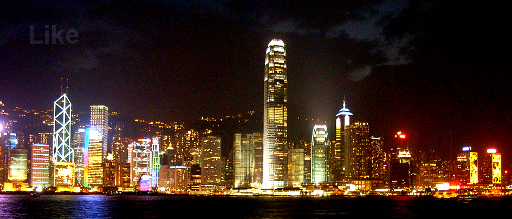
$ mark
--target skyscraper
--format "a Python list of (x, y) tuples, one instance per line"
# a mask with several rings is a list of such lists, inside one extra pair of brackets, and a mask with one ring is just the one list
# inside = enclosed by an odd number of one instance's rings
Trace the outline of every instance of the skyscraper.
[(390, 154), (390, 158), (388, 164), (388, 175), (389, 173), (388, 181), (389, 179), (388, 185), (390, 186), (390, 190), (408, 188), (412, 186), (414, 181), (413, 176), (416, 175), (413, 168), (412, 160), (412, 156), (409, 149), (409, 145), (408, 136), (400, 131), (395, 134), (395, 140), (394, 144), (391, 149)]
[(91, 110), (90, 124), (91, 128), (92, 129), (96, 130), (100, 133), (102, 141), (102, 153), (101, 157), (102, 157), (101, 161), (103, 162), (104, 161), (107, 154), (108, 136), (108, 107), (101, 105), (92, 105), (94, 106), (90, 106)]
[(108, 153), (106, 157), (103, 165), (104, 165), (103, 184), (104, 187), (114, 187), (116, 183), (116, 176), (115, 172), (116, 170), (115, 166), (114, 157), (112, 153)]
[(254, 169), (253, 182), (255, 183), (255, 187), (260, 188), (261, 188), (263, 175), (263, 138), (262, 133), (253, 133), (252, 138), (253, 138), (254, 148)]
[(346, 103), (344, 99), (343, 104), (343, 108), (339, 110), (337, 114), (335, 136), (335, 143), (333, 152), (334, 152), (331, 156), (333, 157), (330, 169), (331, 170), (332, 180), (339, 181), (345, 174), (346, 169), (345, 162), (345, 148), (347, 144), (345, 137), (346, 127), (350, 126), (350, 116), (353, 115), (347, 107), (346, 109)]
[(14, 148), (16, 149), (11, 149), (9, 150), (9, 154), (8, 167), (9, 165), (8, 174), (8, 179), (12, 182), (21, 182), (27, 179), (27, 165), (28, 151), (25, 149)]
[(152, 187), (158, 187), (159, 175), (159, 171), (161, 167), (160, 158), (159, 142), (159, 138), (158, 137), (154, 137), (150, 140), (152, 140), (151, 144), (152, 152), (152, 159), (151, 166), (152, 170), (151, 174), (152, 180)]
[(54, 115), (53, 138), (52, 157), (53, 162), (74, 162), (74, 151), (71, 146), (71, 104), (66, 94), (65, 93), (54, 102)]
[(252, 134), (248, 134), (236, 133), (234, 139), (234, 144), (233, 148), (234, 154), (234, 184), (235, 188), (244, 187), (249, 187), (253, 181), (254, 163), (254, 144), (252, 140)]
[(103, 186), (103, 177), (104, 171), (103, 173), (102, 152), (102, 136), (99, 130), (88, 128), (86, 130), (86, 143), (84, 151), (84, 176), (87, 181), (83, 183), (87, 187), (96, 187)]
[(37, 187), (42, 188), (50, 185), (49, 176), (50, 146), (45, 144), (33, 144), (31, 150), (31, 187)]
[(279, 39), (273, 39), (268, 45), (266, 52), (265, 63), (264, 90), (264, 108), (263, 159), (263, 189), (272, 189), (286, 186), (287, 176), (287, 84), (287, 75), (285, 43)]
[[(132, 185), (140, 186), (141, 177), (145, 175), (151, 176), (152, 167), (151, 162), (152, 164), (152, 148), (151, 139), (147, 138), (148, 139), (139, 139), (138, 142), (133, 142), (128, 145), (131, 150), (129, 156), (131, 163), (132, 170), (131, 174), (132, 180)], [(151, 180), (151, 177), (148, 179)], [(148, 185), (151, 187), (151, 184)]]
[(290, 148), (288, 151), (288, 185), (292, 187), (300, 187), (305, 181), (304, 173), (305, 169), (304, 148)]
[(75, 174), (75, 185), (78, 186), (84, 186), (84, 153), (86, 138), (86, 129), (84, 128), (80, 128), (73, 134), (72, 144), (74, 151)]
[(201, 137), (201, 160), (202, 158), (201, 167), (201, 178), (202, 186), (211, 186), (211, 187), (219, 185), (221, 184), (222, 170), (223, 166), (221, 160), (221, 138), (216, 136)]
[(480, 172), (478, 175), (480, 179), (478, 183), (491, 184), (501, 184), (501, 153), (497, 153), (497, 150), (493, 148), (489, 149), (487, 149), (487, 154), (483, 154), (481, 157), (478, 171)]
[(325, 125), (315, 125), (313, 129), (311, 149), (311, 182), (315, 184), (318, 183), (324, 183), (328, 181), (328, 147), (329, 143), (328, 139), (327, 126)]
[(368, 178), (370, 175), (370, 169), (371, 165), (370, 161), (370, 144), (369, 127), (368, 123), (355, 123), (345, 128), (347, 129), (345, 137), (348, 141), (345, 147), (345, 164), (346, 168), (345, 173), (345, 177), (353, 179)]
[[(455, 176), (457, 181), (459, 182), (463, 185), (470, 183), (471, 177), (470, 179), (471, 171), (470, 173), (471, 162), (470, 158), (471, 148), (470, 146), (466, 146), (462, 148), (462, 152), (457, 154), (456, 163), (455, 162), (456, 168)], [(478, 184), (478, 177), (476, 181)]]

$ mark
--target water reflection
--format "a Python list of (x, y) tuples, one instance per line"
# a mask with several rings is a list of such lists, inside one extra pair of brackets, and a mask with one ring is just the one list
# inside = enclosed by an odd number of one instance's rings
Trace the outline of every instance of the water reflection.
[(393, 197), (284, 197), (228, 197), (162, 196), (137, 196), (125, 195), (115, 196), (93, 195), (43, 195), (39, 197), (31, 197), (27, 195), (5, 195), (0, 195), (0, 218), (118, 218), (179, 217), (185, 214), (189, 217), (218, 216), (230, 218), (357, 218), (388, 218), (392, 217), (401, 218), (465, 218), (492, 217), (512, 206), (512, 198), (479, 199), (468, 202), (463, 202), (455, 200), (430, 199), (410, 197), (401, 198)]

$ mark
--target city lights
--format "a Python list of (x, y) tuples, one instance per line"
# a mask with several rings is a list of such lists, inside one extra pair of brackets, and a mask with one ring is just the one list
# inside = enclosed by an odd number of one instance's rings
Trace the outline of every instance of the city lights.
[[(502, 170), (503, 155), (494, 148), (484, 149), (477, 143), (467, 146), (451, 138), (448, 144), (445, 137), (422, 132), (410, 127), (403, 127), (407, 132), (387, 127), (383, 130), (376, 130), (366, 121), (351, 121), (353, 114), (347, 107), (347, 101), (343, 97), (342, 108), (330, 120), (306, 115), (294, 116), (294, 123), (300, 123), (293, 134), (293, 139), (288, 140), (288, 85), (286, 44), (281, 39), (272, 39), (266, 48), (264, 71), (263, 112), (251, 111), (244, 113), (232, 113), (228, 115), (202, 115), (197, 123), (152, 121), (148, 119), (127, 119), (118, 111), (109, 113), (109, 107), (102, 105), (91, 105), (88, 112), (72, 112), (68, 93), (63, 93), (53, 104), (53, 111), (27, 110), (16, 107), (6, 111), (2, 103), (1, 115), (12, 115), (0, 124), (0, 157), (4, 161), (0, 167), (1, 186), (4, 192), (25, 191), (44, 193), (118, 194), (207, 195), (304, 196), (331, 196), (338, 195), (353, 196), (394, 195), (431, 196), (442, 198), (454, 198), (470, 190), (478, 194), (512, 194), (511, 181), (507, 170)], [(307, 138), (299, 129), (308, 126)], [(450, 152), (445, 146), (450, 145)]]
[[(314, 125), (310, 140), (302, 140), (296, 145), (287, 142), (286, 150), (280, 146), (283, 139), (274, 137), (286, 134), (285, 125), (277, 126), (278, 122), (282, 122), (285, 111), (272, 109), (274, 123), (267, 123), (267, 127), (275, 131), (271, 133), (273, 147), (264, 146), (264, 133), (247, 133), (237, 132), (232, 134), (220, 133), (212, 128), (231, 121), (251, 121), (250, 114), (220, 117), (222, 119), (201, 119), (208, 128), (200, 130), (186, 128), (183, 124), (168, 124), (157, 121), (135, 120), (140, 128), (147, 124), (145, 135), (124, 139), (120, 136), (123, 126), (108, 124), (106, 129), (114, 131), (113, 137), (104, 135), (105, 126), (96, 124), (95, 129), (88, 125), (77, 127), (71, 137), (71, 145), (74, 150), (74, 162), (55, 162), (50, 157), (50, 146), (46, 144), (32, 144), (29, 151), (23, 149), (19, 138), (22, 134), (7, 132), (0, 136), (3, 149), (0, 153), (7, 161), (7, 181), (3, 185), (3, 191), (17, 191), (101, 193), (147, 193), (202, 195), (229, 195), (298, 196), (362, 195), (431, 194), (440, 198), (452, 198), (465, 189), (483, 190), (495, 194), (510, 183), (507, 170), (502, 170), (502, 155), (494, 148), (487, 149), (482, 153), (469, 146), (461, 146), (451, 168), (448, 161), (427, 160), (423, 157), (418, 157), (415, 141), (406, 140), (409, 136), (400, 131), (395, 133), (388, 152), (383, 149), (385, 138), (371, 136), (369, 122), (350, 122), (351, 113), (343, 100), (343, 107), (336, 116), (334, 140), (328, 131), (329, 125), (321, 124)], [(89, 123), (106, 124), (106, 106), (94, 106), (91, 113), (95, 119)], [(223, 157), (221, 140), (225, 137), (232, 140), (232, 157)], [(47, 142), (52, 133), (40, 133), (30, 138)], [(276, 86), (270, 88), (274, 91), (284, 84), (282, 75), (273, 79)], [(104, 138), (111, 142), (112, 153), (104, 154)], [(227, 180), (226, 174), (231, 174), (232, 181)], [(274, 55), (283, 50), (271, 50)], [(165, 128), (174, 130), (164, 134)], [(68, 103), (65, 99), (57, 103)], [(264, 176), (272, 172), (271, 178)], [(62, 128), (55, 132), (63, 132)], [(268, 103), (268, 107), (275, 105)]]

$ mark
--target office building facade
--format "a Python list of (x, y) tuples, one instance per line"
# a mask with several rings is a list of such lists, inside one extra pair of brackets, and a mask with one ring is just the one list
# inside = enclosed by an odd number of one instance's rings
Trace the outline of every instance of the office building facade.
[(91, 108), (90, 125), (91, 129), (97, 130), (100, 134), (101, 135), (102, 151), (102, 162), (104, 161), (106, 156), (107, 156), (108, 138), (108, 118), (109, 114), (108, 107), (101, 105), (93, 105), (89, 107)]
[(254, 165), (255, 161), (254, 156), (254, 144), (252, 134), (248, 134), (236, 133), (234, 137), (233, 155), (234, 155), (234, 188), (246, 187), (250, 187), (250, 185), (253, 181)]
[(328, 157), (329, 145), (328, 134), (326, 125), (315, 125), (313, 129), (312, 137), (311, 152), (311, 183), (315, 184), (328, 182), (328, 175), (329, 177), (328, 168)]
[(281, 188), (287, 185), (287, 154), (288, 150), (287, 145), (288, 142), (287, 137), (287, 109), (288, 105), (287, 100), (288, 87), (287, 78), (286, 55), (285, 45), (283, 41), (278, 39), (273, 39), (268, 45), (266, 52), (265, 63), (264, 88), (264, 114), (263, 153), (263, 188), (268, 189)]
[(335, 181), (341, 180), (345, 175), (346, 166), (345, 159), (345, 153), (347, 144), (345, 140), (349, 140), (345, 138), (346, 134), (346, 129), (350, 124), (350, 116), (353, 115), (347, 107), (346, 109), (346, 103), (344, 99), (343, 104), (343, 108), (339, 110), (340, 111), (336, 114), (335, 133), (335, 142), (332, 150), (330, 166), (331, 179)]
[(86, 131), (86, 145), (84, 151), (84, 178), (87, 181), (83, 184), (87, 187), (96, 187), (103, 186), (103, 177), (104, 175), (102, 155), (103, 151), (103, 140), (101, 132), (95, 129), (89, 128)]
[(345, 138), (348, 140), (346, 145), (345, 152), (345, 164), (346, 168), (345, 173), (345, 177), (352, 179), (368, 178), (370, 174), (370, 169), (371, 165), (370, 161), (370, 144), (369, 127), (368, 123), (355, 123), (349, 126), (348, 125)]
[(201, 138), (201, 182), (202, 186), (212, 187), (217, 186), (221, 184), (222, 173), (222, 169), (225, 168), (221, 161), (221, 138), (216, 136), (207, 136)]
[(31, 151), (31, 165), (30, 170), (31, 168), (31, 186), (34, 188), (42, 188), (50, 186), (49, 171), (50, 153), (50, 146), (46, 144), (32, 144)]

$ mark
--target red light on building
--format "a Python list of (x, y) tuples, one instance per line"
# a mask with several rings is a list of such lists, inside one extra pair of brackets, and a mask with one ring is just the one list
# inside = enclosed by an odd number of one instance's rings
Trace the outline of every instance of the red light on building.
[(395, 138), (405, 139), (406, 137), (406, 136), (404, 133), (403, 135), (401, 131), (399, 131), (399, 133), (398, 131), (396, 135), (395, 133)]

